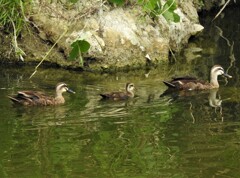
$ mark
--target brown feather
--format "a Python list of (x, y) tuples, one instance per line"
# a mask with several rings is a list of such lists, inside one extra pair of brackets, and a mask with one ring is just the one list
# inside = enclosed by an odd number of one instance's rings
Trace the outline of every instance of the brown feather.
[(56, 87), (57, 96), (55, 98), (47, 95), (43, 92), (39, 91), (18, 91), (18, 93), (16, 95), (7, 97), (15, 104), (17, 104), (27, 106), (35, 106), (39, 105), (40, 106), (55, 105), (64, 103), (65, 101), (62, 95), (62, 93), (67, 91), (72, 93), (76, 93), (69, 89), (65, 83), (58, 83)]
[(114, 101), (119, 100), (126, 100), (130, 98), (133, 98), (134, 96), (134, 94), (132, 90), (134, 89), (134, 85), (131, 83), (127, 83), (126, 86), (126, 92), (113, 92), (101, 94), (99, 95), (102, 96), (102, 99), (105, 99), (116, 100)]
[(170, 81), (163, 81), (164, 84), (170, 88), (180, 90), (204, 90), (208, 89), (219, 88), (219, 84), (217, 79), (219, 75), (223, 75), (227, 77), (231, 78), (231, 76), (225, 73), (223, 68), (219, 65), (214, 65), (211, 69), (210, 75), (210, 79), (211, 79), (210, 83), (205, 81), (199, 80), (195, 77), (188, 76), (178, 77), (172, 77), (174, 78)]

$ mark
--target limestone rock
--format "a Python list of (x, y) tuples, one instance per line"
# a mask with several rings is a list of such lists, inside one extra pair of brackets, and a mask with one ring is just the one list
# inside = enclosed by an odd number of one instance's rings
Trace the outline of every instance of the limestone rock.
[[(84, 54), (85, 60), (89, 68), (94, 70), (109, 69), (116, 69), (130, 66), (133, 68), (143, 66), (149, 61), (156, 64), (162, 61), (167, 61), (170, 48), (172, 51), (179, 52), (187, 44), (190, 37), (202, 31), (203, 27), (199, 24), (197, 12), (192, 1), (184, 2), (179, 2), (179, 8), (175, 11), (181, 18), (180, 23), (168, 22), (160, 15), (157, 20), (153, 21), (150, 17), (144, 15), (142, 7), (136, 5), (123, 7), (113, 7), (99, 0), (80, 0), (76, 4), (72, 4), (67, 1), (55, 2), (51, 3), (47, 0), (33, 0), (33, 12), (30, 19), (38, 31), (38, 37), (46, 41), (51, 41), (53, 44), (57, 42), (56, 48), (64, 54), (57, 62), (62, 61), (61, 65), (66, 67), (79, 65), (78, 64), (67, 60), (71, 47), (71, 43), (77, 39), (83, 39), (88, 41), (91, 45), (90, 49), (87, 54)], [(150, 56), (150, 60), (145, 58), (146, 55)], [(64, 37), (59, 40), (60, 36)]]

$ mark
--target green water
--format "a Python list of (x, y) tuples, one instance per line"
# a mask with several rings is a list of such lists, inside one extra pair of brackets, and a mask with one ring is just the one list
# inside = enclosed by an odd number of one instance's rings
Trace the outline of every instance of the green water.
[[(30, 80), (28, 78), (33, 71), (33, 67), (0, 67), (0, 172), (0, 177), (87, 177), (91, 178), (122, 177), (147, 177), (151, 178), (156, 177), (167, 178), (178, 177), (240, 177), (240, 126), (239, 67), (240, 25), (238, 21), (231, 21), (227, 19), (234, 17), (239, 20), (239, 9), (233, 9), (217, 20), (214, 24), (210, 24), (209, 17), (202, 21), (206, 26), (204, 33), (191, 43), (177, 63), (173, 64), (166, 64), (150, 70), (133, 71), (128, 73), (104, 74), (83, 73), (58, 69), (39, 69), (38, 73)], [(234, 78), (227, 81), (220, 77), (220, 89), (216, 91), (176, 93), (159, 98), (166, 89), (162, 81), (176, 75), (192, 74), (206, 80), (208, 79), (210, 67), (215, 64), (221, 64)], [(23, 107), (13, 107), (6, 96), (15, 93), (19, 90), (34, 89), (43, 90), (53, 96), (55, 85), (61, 81), (66, 82), (76, 93), (76, 95), (65, 93), (66, 104), (60, 106), (27, 108)], [(99, 93), (116, 90), (124, 90), (125, 82), (135, 82), (137, 98), (124, 102), (101, 102)], [(219, 28), (223, 30), (224, 38), (219, 35)], [(211, 107), (211, 102), (219, 104)], [(195, 53), (189, 51), (197, 49)]]

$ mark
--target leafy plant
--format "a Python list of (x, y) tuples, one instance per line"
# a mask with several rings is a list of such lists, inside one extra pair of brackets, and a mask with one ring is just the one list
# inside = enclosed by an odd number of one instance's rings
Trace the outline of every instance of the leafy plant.
[[(156, 17), (161, 15), (168, 21), (179, 22), (180, 20), (180, 16), (173, 11), (177, 9), (177, 7), (176, 0), (167, 0), (163, 5), (161, 0), (138, 0), (137, 3), (142, 6), (144, 11), (150, 15), (151, 17), (156, 18)], [(108, 0), (108, 2), (118, 5), (124, 5), (126, 2), (126, 0)]]
[(177, 5), (175, 1), (176, 0), (168, 0), (164, 5), (162, 9), (161, 15), (162, 14), (164, 16), (167, 21), (179, 22), (180, 20), (180, 16), (173, 11), (177, 9)]
[(143, 6), (144, 11), (148, 13), (148, 14), (154, 18), (155, 18), (158, 16), (163, 15), (164, 18), (168, 21), (179, 22), (180, 20), (180, 16), (173, 11), (177, 9), (177, 5), (175, 0), (167, 0), (166, 3), (162, 4), (161, 0), (138, 0), (138, 3)]
[(69, 59), (71, 60), (75, 60), (78, 59), (80, 64), (81, 64), (82, 67), (83, 65), (83, 53), (86, 53), (89, 49), (90, 48), (90, 44), (85, 40), (78, 40), (74, 41), (71, 45), (72, 49), (69, 55)]
[(108, 0), (108, 2), (118, 5), (123, 5), (125, 2), (125, 0)]

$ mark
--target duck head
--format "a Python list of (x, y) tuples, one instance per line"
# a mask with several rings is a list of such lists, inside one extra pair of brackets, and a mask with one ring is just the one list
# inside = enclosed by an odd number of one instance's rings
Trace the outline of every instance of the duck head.
[(222, 75), (229, 78), (232, 78), (232, 76), (224, 72), (224, 69), (219, 65), (214, 65), (211, 70), (211, 76), (216, 77), (220, 75)]
[(126, 86), (126, 91), (128, 92), (132, 92), (130, 93), (134, 92), (135, 88), (133, 83), (127, 83)]
[(68, 87), (66, 83), (60, 82), (62, 83), (58, 83), (56, 86), (56, 92), (57, 96), (60, 95), (62, 95), (62, 93), (67, 92), (75, 94), (75, 92), (69, 88)]

